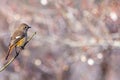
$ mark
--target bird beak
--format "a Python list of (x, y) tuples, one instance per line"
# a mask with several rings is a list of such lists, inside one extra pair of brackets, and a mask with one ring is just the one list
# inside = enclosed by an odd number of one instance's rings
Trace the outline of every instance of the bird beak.
[(27, 28), (32, 28), (30, 26)]

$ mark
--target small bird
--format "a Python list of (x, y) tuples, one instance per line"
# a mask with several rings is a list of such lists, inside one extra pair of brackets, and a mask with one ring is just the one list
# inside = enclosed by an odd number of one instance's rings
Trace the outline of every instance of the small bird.
[(6, 58), (5, 59), (7, 60), (9, 56), (15, 47), (19, 47), (23, 48), (23, 47), (26, 42), (28, 37), (27, 36), (27, 32), (29, 28), (32, 28), (25, 23), (23, 23), (19, 25), (11, 37), (11, 38), (8, 49)]

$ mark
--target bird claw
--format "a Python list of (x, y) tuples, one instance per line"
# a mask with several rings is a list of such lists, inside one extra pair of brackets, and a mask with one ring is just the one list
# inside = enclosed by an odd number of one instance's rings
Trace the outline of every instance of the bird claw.
[(21, 46), (21, 49), (24, 49), (24, 46)]

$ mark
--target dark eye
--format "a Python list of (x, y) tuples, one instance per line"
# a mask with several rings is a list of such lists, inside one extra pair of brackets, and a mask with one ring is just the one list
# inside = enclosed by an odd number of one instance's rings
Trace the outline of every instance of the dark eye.
[(26, 26), (25, 28), (27, 28)]

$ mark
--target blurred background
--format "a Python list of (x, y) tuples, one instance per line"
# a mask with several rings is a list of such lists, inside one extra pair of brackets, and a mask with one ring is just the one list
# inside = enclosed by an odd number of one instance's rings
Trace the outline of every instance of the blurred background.
[[(6, 53), (7, 51), (11, 33), (12, 33), (19, 24), (23, 22), (33, 27), (29, 30), (28, 35), (31, 36), (34, 32), (38, 32), (31, 41), (27, 44), (25, 48), (19, 56), (2, 72), (0, 72), (0, 80), (119, 80), (120, 78), (120, 21), (120, 0), (0, 0), (0, 68), (4, 65)], [(14, 51), (11, 58), (15, 55)]]

